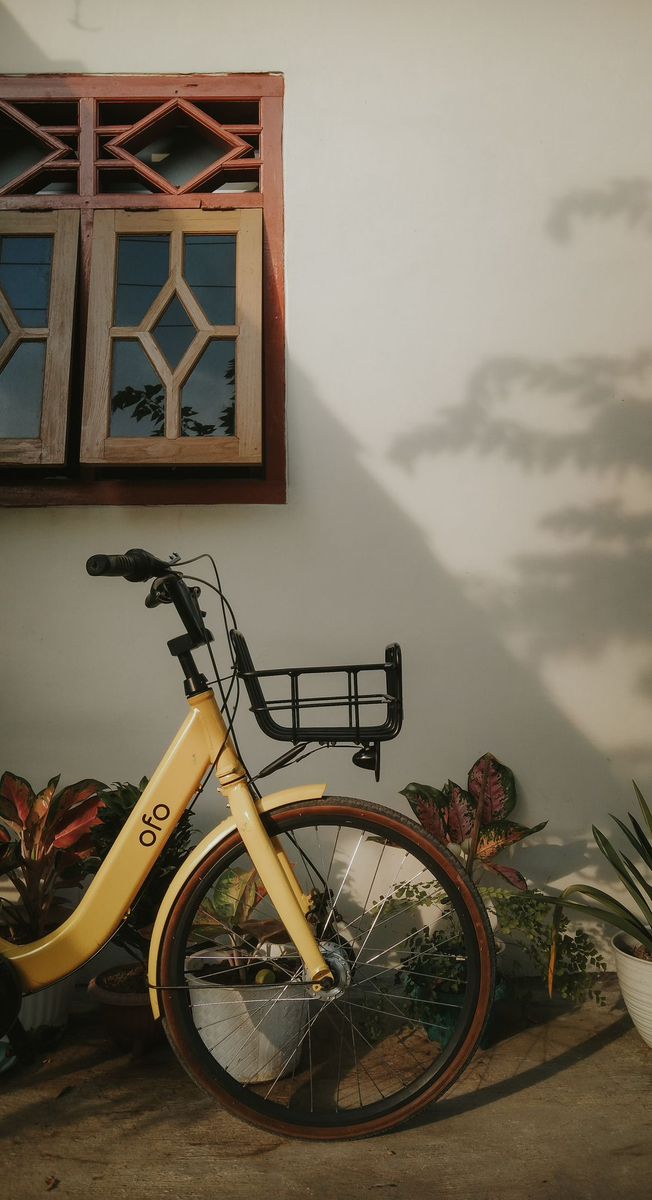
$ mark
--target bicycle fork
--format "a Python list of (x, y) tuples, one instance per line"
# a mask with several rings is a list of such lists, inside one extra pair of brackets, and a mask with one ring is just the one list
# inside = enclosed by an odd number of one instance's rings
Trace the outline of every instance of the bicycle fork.
[[(241, 777), (241, 769), (239, 778), (233, 779), (231, 771), (219, 771), (220, 789), (225, 796), (231, 812), (244, 844), (267, 892), (282, 922), (304, 963), (314, 991), (319, 992), (333, 982), (333, 975), (321, 953), (313, 930), (306, 917), (313, 901), (301, 889), (291, 864), (278, 840), (268, 835), (248, 786)], [(240, 767), (236, 758), (234, 763), (228, 765)]]

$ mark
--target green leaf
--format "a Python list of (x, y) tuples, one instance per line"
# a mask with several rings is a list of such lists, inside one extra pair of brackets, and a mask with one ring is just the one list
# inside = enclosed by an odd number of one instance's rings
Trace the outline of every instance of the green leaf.
[(0, 795), (0, 820), (4, 821), (17, 835), (21, 834), (23, 828), (23, 824), (18, 817), (14, 805), (8, 800), (4, 796)]
[(406, 797), (414, 813), (425, 829), (441, 842), (447, 844), (449, 840), (447, 823), (448, 803), (447, 798), (442, 791), (428, 785), (412, 782), (399, 793)]
[[(569, 886), (555, 901), (566, 908), (581, 912), (590, 919), (608, 923), (629, 934), (652, 951), (652, 930), (637, 917), (612, 897), (598, 889), (582, 884)], [(566, 898), (572, 893), (585, 894), (598, 899), (602, 907), (587, 905)]]
[(41, 790), (33, 800), (31, 810), (25, 823), (26, 841), (34, 855), (38, 857), (49, 848), (44, 833), (49, 812), (60, 776), (56, 776), (51, 779), (45, 788)]
[(497, 865), (487, 862), (482, 864), (486, 869), (494, 872), (511, 884), (520, 891), (527, 891), (528, 886), (525, 878), (519, 871), (514, 868)]
[(23, 778), (6, 771), (0, 779), (0, 794), (13, 810), (13, 818), (18, 820), (22, 826), (26, 823), (35, 795), (31, 785)]
[(529, 828), (508, 820), (496, 820), (481, 828), (476, 854), (479, 861), (485, 865), (486, 860), (491, 859), (508, 845), (514, 844), (540, 831), (547, 825), (547, 820), (534, 827)]
[[(635, 850), (646, 863), (646, 865), (652, 869), (652, 845), (651, 847), (645, 838), (643, 842), (625, 825), (625, 823), (613, 814), (609, 814), (618, 826), (625, 835)], [(629, 814), (631, 820), (634, 825), (635, 820), (631, 814)]]
[(459, 846), (471, 835), (476, 813), (476, 805), (469, 793), (449, 779), (443, 791), (447, 804), (447, 808), (444, 817), (448, 832), (448, 841)]
[(505, 818), (514, 808), (516, 803), (516, 788), (514, 775), (510, 768), (501, 763), (489, 752), (478, 759), (469, 772), (468, 783), (468, 790), (475, 803), (482, 805), (482, 823), (487, 823)]
[(250, 872), (246, 873), (242, 886), (233, 922), (236, 927), (242, 929), (248, 921), (251, 913), (257, 904), (257, 891), (258, 873), (254, 867)]
[(630, 859), (623, 854), (622, 857), (624, 862), (635, 880), (646, 895), (652, 900), (652, 886), (647, 882), (642, 874), (636, 866)]
[(5, 874), (15, 869), (21, 865), (22, 859), (20, 851), (20, 844), (17, 840), (13, 839), (5, 841), (3, 837), (0, 841), (0, 874)]
[(99, 803), (100, 799), (100, 793), (104, 786), (99, 781), (92, 779), (85, 779), (64, 788), (55, 796), (51, 808), (51, 812), (53, 828), (58, 832), (62, 826), (66, 825), (79, 808), (94, 799)]
[(616, 851), (609, 840), (594, 825), (593, 834), (599, 849), (611, 864), (637, 905), (641, 909), (647, 926), (652, 926), (652, 910), (637, 886), (631, 879), (629, 873), (620, 856)]
[(56, 831), (52, 840), (55, 847), (59, 849), (67, 849), (73, 846), (99, 822), (98, 811), (100, 800), (96, 794), (82, 803), (76, 804), (70, 813), (68, 813), (69, 820), (64, 821), (64, 813), (60, 814), (56, 824)]
[(254, 867), (249, 871), (239, 868), (231, 868), (223, 874), (204, 900), (204, 905), (222, 923), (236, 929), (240, 923), (247, 920), (256, 903), (256, 885), (257, 873)]
[(650, 834), (652, 836), (652, 813), (636, 782), (632, 781), (640, 806)]
[(631, 822), (639, 842), (641, 855), (644, 859), (647, 865), (652, 869), (652, 845), (646, 836), (644, 831), (635, 817), (631, 814), (629, 814)]

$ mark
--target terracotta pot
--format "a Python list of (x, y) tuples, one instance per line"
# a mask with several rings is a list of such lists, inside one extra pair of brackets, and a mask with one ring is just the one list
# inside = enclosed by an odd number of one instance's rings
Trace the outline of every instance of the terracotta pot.
[(138, 1054), (165, 1039), (161, 1023), (155, 1020), (152, 1010), (148, 991), (136, 990), (131, 991), (117, 990), (111, 987), (111, 977), (129, 968), (117, 968), (113, 967), (103, 972), (88, 983), (88, 993), (99, 1006), (106, 1035), (122, 1050)]

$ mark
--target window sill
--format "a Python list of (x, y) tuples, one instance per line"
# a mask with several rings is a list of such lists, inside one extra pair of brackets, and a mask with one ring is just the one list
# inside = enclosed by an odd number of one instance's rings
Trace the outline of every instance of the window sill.
[(0, 485), (0, 507), (98, 506), (151, 505), (281, 504), (286, 503), (286, 487), (284, 479), (230, 478), (213, 479), (197, 478), (148, 479), (141, 476), (133, 479), (61, 480), (3, 481)]

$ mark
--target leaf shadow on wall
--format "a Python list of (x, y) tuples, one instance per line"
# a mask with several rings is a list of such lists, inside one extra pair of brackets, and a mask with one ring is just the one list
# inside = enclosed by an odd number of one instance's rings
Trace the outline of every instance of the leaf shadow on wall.
[[(562, 505), (540, 517), (540, 527), (549, 539), (551, 547), (517, 556), (511, 564), (512, 577), (502, 585), (481, 581), (483, 605), (500, 631), (523, 639), (535, 664), (547, 656), (580, 655), (587, 660), (619, 646), (641, 664), (635, 671), (635, 687), (644, 698), (652, 697), (652, 624), (650, 602), (652, 584), (652, 349), (645, 347), (627, 355), (585, 355), (555, 361), (506, 356), (489, 359), (474, 372), (461, 404), (443, 410), (439, 419), (396, 438), (390, 457), (408, 471), (421, 456), (466, 455), (504, 460), (535, 481), (565, 470), (592, 481), (593, 498), (580, 504)], [(636, 232), (652, 233), (652, 182), (633, 180), (567, 195), (553, 207), (547, 231), (558, 240), (571, 239), (579, 222), (593, 219), (626, 221)], [(636, 772), (652, 769), (652, 742), (641, 745), (635, 741), (618, 755)], [(551, 400), (566, 413), (566, 429), (540, 428), (536, 419)], [(628, 504), (624, 498), (624, 478), (634, 479), (646, 503)], [(605, 495), (595, 494), (602, 483)]]

